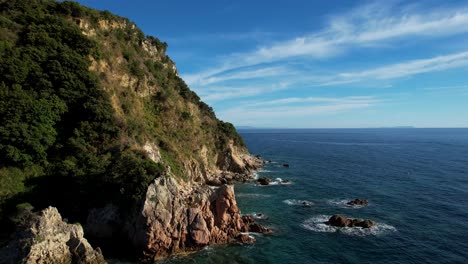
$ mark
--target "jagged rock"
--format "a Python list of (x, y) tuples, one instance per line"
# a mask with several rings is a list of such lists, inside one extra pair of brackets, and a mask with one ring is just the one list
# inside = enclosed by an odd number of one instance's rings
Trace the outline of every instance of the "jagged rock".
[(172, 177), (162, 177), (157, 179), (149, 186), (141, 213), (128, 230), (135, 247), (141, 249), (149, 258), (160, 258), (174, 253), (197, 249), (207, 245), (228, 243), (235, 240), (243, 229), (244, 223), (240, 215), (235, 198), (233, 186), (223, 185), (215, 189), (202, 185), (195, 186), (191, 185), (187, 186), (180, 184)]
[(68, 224), (64, 222), (57, 209), (52, 206), (43, 210), (39, 216), (32, 215), (23, 230), (18, 231), (8, 246), (1, 250), (0, 254), (2, 257), (0, 263), (26, 263), (24, 264), (51, 263), (94, 264), (106, 263), (102, 254), (99, 248), (93, 249), (84, 237), (83, 228), (78, 224)]
[(364, 206), (368, 204), (368, 200), (362, 199), (356, 199), (349, 201), (345, 204), (352, 206), (358, 205), (360, 206)]
[(272, 180), (269, 178), (265, 177), (261, 177), (256, 181), (261, 185), (268, 185), (270, 184)]
[(251, 232), (265, 234), (267, 235), (273, 233), (273, 231), (269, 228), (267, 228), (259, 224), (254, 222), (255, 223), (252, 223), (248, 224), (245, 230), (248, 232)]
[(256, 242), (254, 241), (256, 241), (254, 237), (247, 234), (240, 234), (237, 238), (238, 241), (242, 244), (252, 244)]
[(372, 220), (353, 219), (349, 219), (343, 216), (339, 215), (334, 215), (325, 223), (331, 226), (342, 227), (356, 227), (369, 228), (375, 225), (375, 222), (371, 221)]

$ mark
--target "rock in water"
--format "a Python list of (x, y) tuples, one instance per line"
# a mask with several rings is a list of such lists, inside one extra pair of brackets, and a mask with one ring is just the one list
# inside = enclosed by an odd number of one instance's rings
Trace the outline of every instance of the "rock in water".
[(272, 180), (269, 178), (265, 177), (261, 177), (256, 181), (261, 185), (268, 185), (270, 184)]
[(83, 228), (78, 224), (68, 224), (64, 222), (57, 209), (52, 206), (43, 210), (39, 216), (32, 214), (24, 229), (16, 233), (14, 239), (4, 248), (0, 252), (2, 258), (1, 263), (20, 263), (33, 264), (61, 263), (84, 264), (97, 264), (106, 263), (102, 254), (99, 248), (93, 249), (84, 236)]
[(356, 199), (349, 201), (345, 204), (352, 206), (358, 205), (360, 206), (364, 206), (368, 204), (368, 200), (362, 199)]
[(240, 234), (237, 238), (238, 241), (242, 244), (253, 244), (255, 242), (255, 238), (254, 237), (247, 234)]
[[(236, 202), (233, 187), (228, 185), (222, 185), (218, 188), (213, 189), (205, 185), (187, 185), (179, 184), (173, 177), (162, 177), (157, 179), (149, 186), (141, 213), (134, 222), (127, 226), (132, 226), (129, 230), (130, 237), (137, 249), (143, 251), (148, 258), (159, 259), (172, 254), (199, 249), (207, 245), (223, 244), (233, 242), (239, 239), (240, 232), (248, 232), (244, 226), (254, 224), (254, 219), (247, 217), (242, 218)], [(251, 232), (266, 232), (260, 227), (255, 227)], [(244, 237), (239, 240), (246, 242), (248, 238)]]
[(339, 215), (334, 215), (325, 223), (331, 226), (342, 227), (356, 227), (369, 228), (375, 225), (375, 222), (371, 221), (372, 220), (354, 219), (349, 219), (343, 216)]

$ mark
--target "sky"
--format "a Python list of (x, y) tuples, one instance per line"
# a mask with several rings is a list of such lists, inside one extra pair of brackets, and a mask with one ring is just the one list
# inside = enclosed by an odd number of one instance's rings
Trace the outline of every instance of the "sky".
[(468, 1), (397, 1), (301, 0), (279, 1), (212, 0), (200, 1), (164, 0), (154, 1), (132, 0), (78, 0), (84, 5), (118, 14), (136, 23), (146, 34), (157, 37), (169, 45), (167, 53), (175, 62), (180, 76), (204, 101), (213, 107), (218, 117), (239, 126), (287, 128), (351, 128), (404, 126), (427, 127), (468, 127)]

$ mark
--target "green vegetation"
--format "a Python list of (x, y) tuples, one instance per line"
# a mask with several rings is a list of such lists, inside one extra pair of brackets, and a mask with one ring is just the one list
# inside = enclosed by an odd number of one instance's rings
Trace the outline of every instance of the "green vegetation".
[[(225, 152), (230, 142), (242, 149), (246, 146), (232, 124), (217, 120), (212, 108), (203, 102), (178, 75), (172, 61), (166, 54), (167, 44), (154, 37), (147, 36), (130, 21), (105, 11), (99, 12), (69, 1), (59, 2), (51, 0), (0, 0), (0, 219), (2, 223), (22, 221), (23, 214), (18, 213), (52, 205), (58, 207), (61, 213), (72, 221), (84, 221), (89, 209), (111, 203), (119, 205), (123, 215), (133, 213), (142, 203), (148, 186), (154, 179), (165, 173), (189, 181), (186, 170), (189, 164), (197, 162), (201, 171), (217, 168), (217, 155)], [(163, 160), (155, 164), (142, 149), (148, 142), (158, 146)], [(202, 148), (207, 148), (207, 157), (200, 157)], [(146, 49), (148, 43), (153, 46), (152, 52)], [(200, 161), (207, 160), (207, 165)]]
[[(1, 1), (1, 19), (2, 31), (9, 33), (2, 36), (0, 48), (0, 209), (14, 208), (8, 202), (27, 202), (39, 204), (72, 202), (68, 198), (60, 202), (49, 196), (38, 192), (39, 198), (35, 197), (36, 191), (48, 185), (57, 186), (47, 181), (62, 177), (58, 180), (69, 185), (57, 187), (53, 192), (69, 192), (73, 199), (81, 200), (84, 206), (91, 197), (98, 203), (111, 199), (119, 199), (132, 202), (129, 206), (135, 204), (144, 194), (145, 186), (163, 171), (162, 166), (149, 161), (143, 154), (130, 150), (121, 151), (116, 143), (120, 136), (120, 129), (115, 121), (115, 112), (111, 105), (109, 95), (100, 88), (99, 82), (95, 75), (88, 70), (90, 66), (89, 56), (96, 58), (99, 52), (96, 41), (86, 38), (76, 24), (67, 19), (68, 15), (79, 17), (95, 13), (73, 2), (35, 1)], [(107, 191), (96, 197), (90, 185), (101, 186)], [(143, 74), (136, 65), (130, 64), (134, 69), (130, 71), (139, 77)], [(113, 19), (107, 11), (102, 14), (107, 19)], [(34, 179), (40, 177), (40, 181)]]

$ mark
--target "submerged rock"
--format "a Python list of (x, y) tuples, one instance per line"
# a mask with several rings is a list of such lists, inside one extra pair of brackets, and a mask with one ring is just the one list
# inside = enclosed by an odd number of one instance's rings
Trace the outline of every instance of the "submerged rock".
[(342, 227), (356, 227), (369, 228), (375, 225), (375, 222), (371, 221), (372, 220), (354, 219), (350, 219), (345, 217), (341, 215), (334, 215), (326, 222), (325, 223), (331, 226)]
[(289, 164), (285, 164), (287, 163), (283, 164), (283, 167), (288, 168), (289, 168)]
[(357, 205), (359, 206), (363, 206), (368, 205), (368, 200), (362, 199), (353, 199), (355, 200), (348, 201), (346, 204), (346, 205), (353, 206)]
[(62, 220), (62, 218), (57, 209), (53, 207), (45, 208), (39, 215), (31, 214), (30, 218), (23, 228), (16, 233), (14, 239), (4, 248), (0, 252), (1, 257), (2, 255), (1, 263), (25, 263), (29, 264), (44, 263), (42, 264), (51, 263), (94, 264), (106, 263), (100, 249), (99, 248), (93, 249), (84, 236), (83, 228), (78, 224), (68, 224)]

